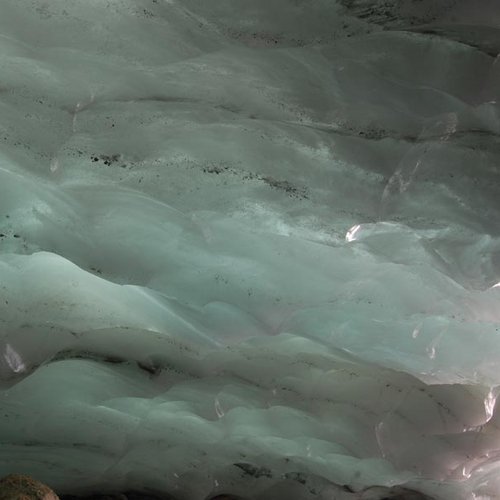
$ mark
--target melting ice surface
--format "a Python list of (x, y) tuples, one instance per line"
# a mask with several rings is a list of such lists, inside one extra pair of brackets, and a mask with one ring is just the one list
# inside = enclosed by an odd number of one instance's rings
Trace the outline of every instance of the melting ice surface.
[(500, 412), (495, 409), (500, 383), (500, 127), (499, 112), (500, 66), (498, 60), (500, 9), (494, 1), (395, 2), (270, 0), (50, 0), (2, 0), (0, 7), (0, 473), (29, 473), (64, 494), (135, 490), (166, 492), (182, 500), (196, 500), (227, 491), (251, 499), (340, 499), (423, 498), (471, 500), (500, 498)]

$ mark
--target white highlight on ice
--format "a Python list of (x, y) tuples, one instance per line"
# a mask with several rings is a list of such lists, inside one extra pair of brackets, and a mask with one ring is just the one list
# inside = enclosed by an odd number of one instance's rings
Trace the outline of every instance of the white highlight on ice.
[(361, 227), (361, 225), (359, 224), (350, 228), (348, 232), (346, 234), (345, 238), (347, 242), (355, 241), (356, 239), (356, 234), (359, 230)]
[(7, 344), (5, 349), (4, 358), (11, 369), (15, 373), (21, 373), (26, 370), (26, 366), (18, 352), (9, 344)]

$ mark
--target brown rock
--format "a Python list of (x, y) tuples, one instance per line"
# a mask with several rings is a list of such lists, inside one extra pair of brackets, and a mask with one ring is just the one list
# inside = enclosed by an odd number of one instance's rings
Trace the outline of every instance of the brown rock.
[(59, 497), (47, 486), (28, 476), (13, 474), (7, 476), (0, 480), (0, 500), (59, 500)]

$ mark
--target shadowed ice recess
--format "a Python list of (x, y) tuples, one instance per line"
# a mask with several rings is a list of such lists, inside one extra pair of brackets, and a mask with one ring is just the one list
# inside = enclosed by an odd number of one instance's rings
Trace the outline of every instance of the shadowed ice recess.
[(0, 0), (0, 474), (26, 473), (48, 484), (62, 496), (131, 491), (168, 494), (179, 500), (201, 500), (229, 492), (248, 500), (372, 500), (390, 499), (484, 500), (500, 498), (500, 413), (495, 402), (500, 391), (500, 67), (500, 4), (495, 0), (388, 1), (336, 0)]

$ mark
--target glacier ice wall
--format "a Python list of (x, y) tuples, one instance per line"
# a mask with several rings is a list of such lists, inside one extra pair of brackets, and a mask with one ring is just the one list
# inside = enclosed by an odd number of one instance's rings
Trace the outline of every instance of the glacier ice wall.
[(0, 473), (30, 473), (63, 494), (134, 490), (166, 492), (186, 500), (229, 492), (251, 499), (339, 499), (424, 498), (473, 500), (500, 498), (500, 414), (495, 407), (500, 388), (500, 151), (499, 91), (500, 11), (495, 1), (435, 1), (169, 0), (1, 0), (0, 15)]

